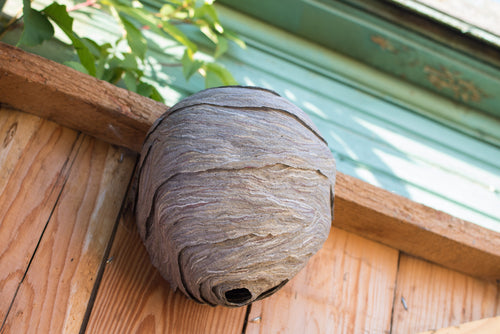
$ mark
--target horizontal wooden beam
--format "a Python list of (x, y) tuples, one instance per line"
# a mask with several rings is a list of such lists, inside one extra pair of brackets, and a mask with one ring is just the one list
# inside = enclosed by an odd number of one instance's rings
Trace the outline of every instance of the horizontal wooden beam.
[(405, 252), (442, 265), (448, 268), (477, 277), (493, 279), (500, 279), (500, 234), (491, 230), (431, 208), (367, 183), (354, 177), (338, 173), (335, 192), (334, 226), (373, 240), (377, 241)]
[[(46, 59), (26, 53), (14, 47), (0, 43), (0, 102), (20, 110), (38, 115), (111, 143), (139, 151), (147, 131), (156, 118), (166, 110), (166, 106), (96, 79)], [(335, 190), (335, 217), (333, 225), (408, 253), (473, 276), (491, 279), (500, 279), (500, 234), (412, 201), (339, 172)]]
[(32, 54), (27, 53), (15, 47), (0, 42), (0, 102), (20, 110), (32, 113), (66, 126), (92, 135), (97, 138), (116, 145), (125, 146), (136, 151), (140, 150), (145, 134), (153, 121), (167, 109), (165, 105), (143, 97), (72, 69)]

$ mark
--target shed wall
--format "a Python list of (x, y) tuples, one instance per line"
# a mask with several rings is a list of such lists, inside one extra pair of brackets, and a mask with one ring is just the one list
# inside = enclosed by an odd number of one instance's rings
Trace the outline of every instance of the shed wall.
[(500, 314), (499, 284), (470, 277), (406, 255), (394, 249), (335, 228), (323, 248), (293, 280), (273, 296), (248, 307), (236, 309), (199, 305), (172, 291), (151, 264), (136, 229), (125, 194), (137, 156), (124, 150), (32, 115), (3, 108), (0, 112), (0, 181), (1, 214), (0, 225), (0, 302), (1, 333), (50, 332), (122, 333), (126, 332), (147, 333), (271, 333), (278, 332), (297, 333), (312, 332), (361, 333), (414, 333)]

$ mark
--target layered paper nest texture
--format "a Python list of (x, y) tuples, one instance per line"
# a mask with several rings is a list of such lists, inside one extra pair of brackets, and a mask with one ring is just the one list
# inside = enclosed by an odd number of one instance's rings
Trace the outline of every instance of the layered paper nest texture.
[(335, 163), (328, 146), (306, 114), (290, 102), (271, 91), (253, 87), (224, 87), (204, 90), (176, 104), (154, 123), (144, 143), (138, 168), (138, 185), (136, 215), (139, 231), (153, 263), (174, 289), (178, 288), (193, 300), (211, 305), (242, 306), (274, 293), (304, 267), (308, 259), (321, 248), (329, 233), (332, 218), (335, 175)]

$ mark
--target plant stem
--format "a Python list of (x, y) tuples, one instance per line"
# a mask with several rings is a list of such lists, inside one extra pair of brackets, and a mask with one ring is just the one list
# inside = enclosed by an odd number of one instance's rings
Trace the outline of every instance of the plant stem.
[(6, 25), (2, 27), (2, 31), (0, 33), (0, 40), (4, 37), (7, 32), (8, 32), (9, 28), (19, 21), (22, 17), (23, 9), (21, 8), (16, 14), (14, 17), (13, 16)]
[(159, 63), (161, 66), (166, 67), (181, 67), (183, 66), (182, 63), (166, 63), (163, 62)]
[(88, 7), (92, 7), (96, 5), (97, 1), (98, 0), (88, 0), (82, 3), (77, 4), (72, 7), (67, 8), (67, 12), (70, 12), (81, 9), (82, 8)]

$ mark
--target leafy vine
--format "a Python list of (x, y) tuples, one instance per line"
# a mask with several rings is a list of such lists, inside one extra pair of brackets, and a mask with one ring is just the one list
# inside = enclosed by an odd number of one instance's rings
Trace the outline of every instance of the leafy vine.
[[(205, 77), (205, 87), (236, 84), (235, 80), (229, 71), (216, 61), (228, 50), (229, 43), (233, 42), (241, 47), (245, 46), (243, 41), (222, 26), (212, 0), (175, 0), (161, 1), (160, 6), (148, 6), (144, 0), (87, 0), (69, 7), (65, 5), (53, 2), (41, 10), (33, 9), (30, 0), (23, 0), (23, 8), (18, 17), (14, 17), (2, 30), (5, 31), (22, 17), (24, 24), (22, 33), (17, 46), (37, 46), (54, 37), (54, 26), (58, 26), (71, 42), (79, 61), (69, 61), (65, 64), (87, 74), (112, 83), (123, 82), (127, 89), (162, 102), (162, 97), (155, 87), (144, 80), (144, 69), (148, 47), (148, 39), (143, 32), (148, 31), (173, 39), (185, 48), (179, 64), (169, 64), (175, 66), (182, 66), (184, 75), (187, 81), (197, 73)], [(74, 30), (72, 13), (83, 9), (88, 8), (105, 12), (117, 23), (121, 30), (121, 36), (100, 44), (90, 37), (79, 36)], [(194, 27), (209, 39), (214, 46), (213, 60), (208, 61), (196, 56), (200, 46), (181, 29), (179, 25), (188, 25)]]

